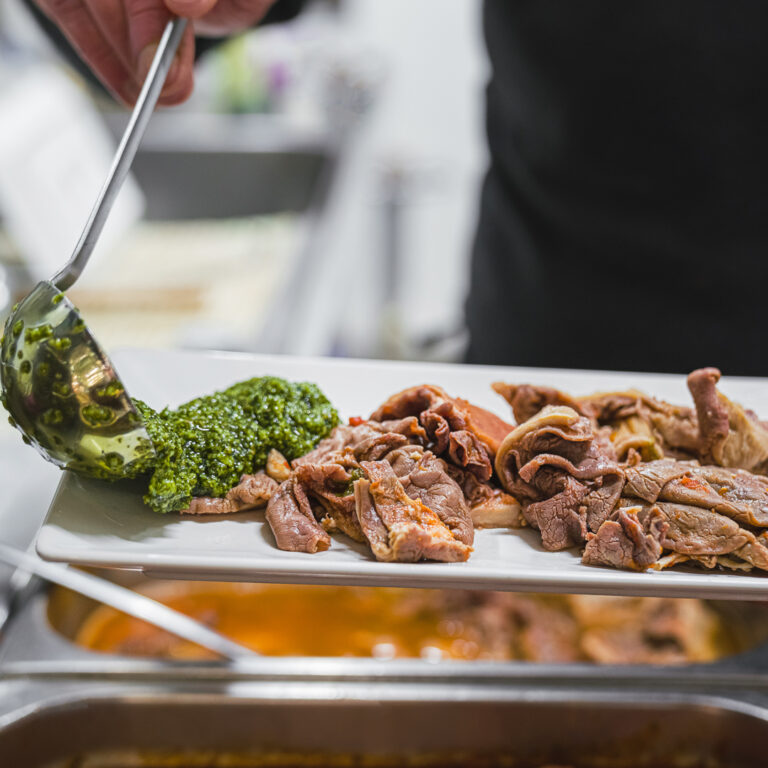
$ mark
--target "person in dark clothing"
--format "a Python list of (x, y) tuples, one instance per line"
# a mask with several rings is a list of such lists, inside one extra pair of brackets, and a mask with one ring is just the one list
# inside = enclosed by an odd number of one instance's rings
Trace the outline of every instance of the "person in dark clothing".
[[(713, 364), (730, 374), (768, 375), (768, 365), (761, 356), (768, 264), (768, 193), (763, 189), (768, 172), (768, 120), (762, 97), (768, 73), (768, 5), (756, 0), (579, 0), (484, 0), (484, 30), (493, 71), (487, 92), (487, 123), (490, 163), (482, 194), (466, 312), (470, 338), (467, 360), (476, 363), (682, 372)], [(74, 6), (92, 16), (122, 7), (132, 24), (121, 67), (132, 70), (133, 89), (140, 78), (139, 51), (157, 37), (169, 10), (214, 22), (220, 32), (260, 20), (271, 3), (259, 0), (175, 0), (147, 0), (34, 0), (82, 51), (83, 33), (71, 33)], [(183, 100), (191, 89), (192, 39), (165, 93), (166, 104)], [(84, 56), (115, 94), (130, 102), (134, 90), (105, 74), (103, 52)], [(68, 20), (59, 12), (68, 6)]]
[(487, 126), (491, 163), (483, 189), (467, 305), (470, 362), (565, 367), (683, 372), (713, 364), (732, 374), (768, 375), (768, 361), (762, 358), (768, 275), (768, 111), (764, 106), (768, 67), (768, 4), (753, 0), (625, 0), (616, 4), (605, 0), (485, 0), (484, 27), (493, 72), (487, 91)]

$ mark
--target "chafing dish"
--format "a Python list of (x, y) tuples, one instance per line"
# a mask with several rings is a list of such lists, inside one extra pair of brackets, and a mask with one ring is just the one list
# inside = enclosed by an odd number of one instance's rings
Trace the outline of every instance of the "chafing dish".
[[(48, 591), (40, 588), (23, 602), (0, 642), (0, 765), (55, 768), (151, 765), (218, 766), (287, 765), (279, 760), (306, 760), (314, 766), (349, 764), (349, 756), (365, 754), (378, 763), (370, 768), (388, 768), (385, 757), (417, 758), (423, 768), (439, 757), (443, 766), (472, 755), (502, 765), (536, 766), (541, 760), (583, 766), (703, 766), (705, 759), (716, 757), (724, 767), (762, 765), (762, 746), (768, 734), (768, 648), (763, 647), (710, 664), (673, 667), (532, 664), (528, 662), (430, 662), (418, 659), (320, 658), (263, 657), (239, 663), (164, 661), (94, 653), (76, 646), (50, 627)], [(81, 619), (77, 610), (65, 611), (73, 623)], [(155, 763), (141, 763), (139, 755), (153, 757)], [(337, 764), (317, 756), (337, 755)]]
[(767, 696), (702, 695), (686, 691), (621, 691), (612, 686), (584, 689), (562, 685), (529, 687), (493, 683), (456, 685), (396, 683), (253, 681), (234, 674), (216, 682), (192, 675), (176, 682), (0, 681), (0, 753), (3, 765), (31, 768), (75, 766), (162, 766), (351, 765), (350, 756), (365, 756), (368, 765), (438, 764), (479, 765), (535, 766), (555, 761), (558, 765), (648, 767), (672, 766), (742, 768), (764, 764), (763, 746), (768, 736)]
[[(669, 681), (690, 685), (700, 690), (714, 690), (729, 686), (738, 686), (748, 689), (768, 688), (768, 644), (759, 632), (751, 644), (752, 650), (723, 658), (716, 662), (678, 666), (620, 665), (597, 666), (589, 663), (534, 663), (523, 661), (463, 661), (412, 659), (260, 657), (247, 667), (248, 674), (259, 679), (286, 679), (296, 676), (317, 679), (330, 678), (388, 680), (406, 679), (463, 681), (470, 680), (526, 681), (530, 683), (549, 677), (588, 684), (596, 680), (611, 680), (632, 686)], [(88, 674), (175, 678), (195, 668), (208, 678), (218, 678), (230, 668), (218, 662), (196, 664), (89, 651), (71, 641), (85, 616), (96, 604), (72, 593), (51, 591), (39, 585), (37, 589), (26, 595), (0, 642), (0, 676), (42, 675), (48, 677)], [(147, 579), (139, 574), (112, 572), (109, 576), (128, 585), (139, 585)]]

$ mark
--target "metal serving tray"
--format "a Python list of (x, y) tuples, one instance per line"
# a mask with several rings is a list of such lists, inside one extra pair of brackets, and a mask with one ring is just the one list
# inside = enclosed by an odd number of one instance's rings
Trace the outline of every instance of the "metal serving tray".
[[(259, 753), (362, 755), (373, 757), (447, 756), (442, 764), (455, 764), (456, 756), (485, 756), (491, 765), (563, 765), (660, 768), (666, 766), (741, 768), (765, 765), (764, 746), (768, 738), (768, 711), (765, 697), (740, 698), (665, 691), (652, 693), (600, 690), (499, 687), (384, 684), (256, 683), (234, 677), (216, 684), (197, 680), (164, 684), (61, 682), (43, 684), (0, 681), (0, 761), (3, 766), (44, 767), (163, 764), (160, 759), (151, 760), (151, 752), (177, 753), (178, 765), (260, 765)], [(202, 750), (207, 754), (206, 762), (195, 762)], [(316, 758), (314, 766), (330, 764)]]
[[(750, 650), (709, 663), (674, 666), (625, 665), (599, 665), (592, 663), (536, 663), (524, 661), (499, 662), (408, 659), (395, 660), (339, 657), (261, 657), (237, 666), (238, 672), (253, 680), (349, 680), (446, 682), (459, 685), (470, 681), (537, 684), (551, 679), (589, 686), (602, 681), (619, 685), (655, 687), (668, 684), (708, 692), (729, 689), (768, 691), (768, 643), (763, 642)], [(52, 602), (47, 587), (38, 583), (24, 598), (0, 639), (0, 676), (22, 677), (29, 675), (47, 678), (89, 676), (124, 679), (184, 679), (192, 669), (200, 678), (221, 680), (231, 673), (233, 666), (218, 662), (197, 663), (131, 657), (91, 651), (69, 641), (95, 603), (74, 593), (60, 592)], [(102, 572), (104, 576), (128, 586), (136, 586), (147, 581), (142, 574), (128, 572)], [(58, 631), (51, 625), (50, 618), (54, 618)]]

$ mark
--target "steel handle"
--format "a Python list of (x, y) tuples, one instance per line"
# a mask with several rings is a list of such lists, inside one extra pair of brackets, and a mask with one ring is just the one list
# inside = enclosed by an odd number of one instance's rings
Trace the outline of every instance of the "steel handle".
[(62, 292), (71, 287), (80, 276), (92, 253), (113, 205), (126, 177), (164, 84), (188, 21), (183, 18), (174, 18), (168, 22), (120, 143), (105, 183), (100, 192), (94, 207), (69, 261), (50, 281)]
[(0, 560), (54, 583), (72, 590), (125, 613), (159, 627), (181, 638), (197, 644), (231, 660), (255, 658), (258, 654), (212, 630), (195, 620), (139, 593), (88, 573), (65, 566), (45, 562), (35, 556), (0, 542)]

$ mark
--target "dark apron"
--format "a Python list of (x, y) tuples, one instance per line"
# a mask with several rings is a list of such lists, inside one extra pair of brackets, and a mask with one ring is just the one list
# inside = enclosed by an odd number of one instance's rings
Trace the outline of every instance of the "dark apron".
[(485, 0), (485, 31), (493, 72), (487, 95), (487, 123), (491, 165), (484, 186), (467, 305), (471, 362), (525, 365), (685, 372), (700, 365), (717, 365), (726, 373), (768, 375), (764, 341), (768, 323), (768, 3), (749, 0)]

